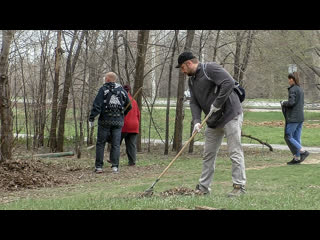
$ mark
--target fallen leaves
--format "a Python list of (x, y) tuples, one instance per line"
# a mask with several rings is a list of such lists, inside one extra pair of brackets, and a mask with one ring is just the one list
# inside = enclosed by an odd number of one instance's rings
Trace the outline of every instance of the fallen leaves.
[(203, 193), (199, 191), (191, 189), (184, 187), (176, 187), (171, 189), (170, 189), (160, 193), (160, 196), (165, 197), (177, 195), (191, 196), (198, 195), (203, 195)]
[(67, 182), (58, 178), (53, 175), (52, 172), (53, 171), (52, 166), (49, 166), (39, 160), (21, 160), (9, 160), (5, 161), (0, 164), (0, 188), (5, 189), (11, 191), (26, 188), (48, 187), (56, 185)]

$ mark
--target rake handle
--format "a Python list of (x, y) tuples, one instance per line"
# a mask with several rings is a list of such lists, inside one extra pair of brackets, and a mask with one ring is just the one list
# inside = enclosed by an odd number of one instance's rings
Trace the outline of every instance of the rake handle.
[[(135, 98), (141, 90), (143, 87), (140, 87), (137, 91), (132, 98), (132, 99), (136, 99)], [(129, 107), (132, 102), (132, 101), (131, 99), (125, 108), (124, 111)]]
[[(156, 182), (160, 180), (160, 179), (166, 172), (174, 162), (182, 153), (184, 150), (196, 135), (197, 135), (198, 131), (195, 131), (189, 139), (184, 145), (179, 152), (169, 164), (163, 171), (159, 176), (156, 181)], [(208, 115), (206, 117), (202, 122), (200, 126), (201, 129), (205, 123), (211, 115), (212, 115), (213, 111), (210, 111)]]

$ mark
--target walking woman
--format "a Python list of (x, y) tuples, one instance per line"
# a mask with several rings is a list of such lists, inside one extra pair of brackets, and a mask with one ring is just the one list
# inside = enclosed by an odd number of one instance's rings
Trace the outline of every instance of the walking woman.
[(300, 85), (298, 76), (296, 72), (288, 75), (289, 88), (288, 89), (288, 101), (280, 101), (285, 118), (286, 123), (285, 126), (285, 134), (284, 138), (290, 150), (293, 155), (293, 159), (289, 162), (286, 163), (289, 165), (298, 164), (304, 161), (308, 156), (309, 152), (304, 149), (301, 142), (301, 137), (302, 129), (304, 118), (304, 93)]

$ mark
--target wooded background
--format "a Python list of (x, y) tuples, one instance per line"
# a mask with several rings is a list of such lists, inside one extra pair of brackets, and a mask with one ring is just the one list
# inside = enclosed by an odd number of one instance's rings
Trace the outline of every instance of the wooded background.
[[(305, 102), (310, 103), (320, 102), (320, 30), (155, 30), (2, 30), (0, 34), (1, 47), (0, 66), (0, 120), (1, 124), (0, 161), (12, 158), (12, 153), (16, 140), (15, 134), (19, 134), (18, 117), (18, 110), (23, 108), (23, 120), (26, 131), (26, 146), (28, 150), (45, 146), (49, 147), (51, 152), (64, 152), (66, 113), (72, 111), (75, 130), (75, 150), (80, 151), (81, 146), (94, 144), (93, 133), (96, 129), (89, 129), (87, 119), (97, 92), (104, 82), (103, 76), (106, 72), (113, 71), (118, 75), (120, 84), (131, 84), (133, 96), (140, 87), (144, 87), (136, 99), (140, 108), (147, 105), (151, 117), (155, 100), (164, 99), (167, 104), (165, 138), (165, 155), (169, 150), (170, 138), (173, 138), (172, 150), (178, 151), (181, 147), (184, 112), (184, 91), (187, 90), (186, 78), (176, 67), (178, 54), (189, 49), (203, 62), (215, 61), (228, 70), (235, 79), (241, 83), (246, 90), (247, 98), (286, 99), (288, 83), (287, 77), (290, 66), (295, 65), (299, 74), (301, 85), (305, 93)], [(174, 122), (168, 118), (172, 99), (176, 100), (176, 118)], [(174, 133), (169, 133), (169, 124), (175, 124)], [(141, 134), (138, 143), (138, 150), (141, 150)], [(14, 124), (17, 132), (12, 132)], [(153, 121), (150, 117), (150, 127)]]

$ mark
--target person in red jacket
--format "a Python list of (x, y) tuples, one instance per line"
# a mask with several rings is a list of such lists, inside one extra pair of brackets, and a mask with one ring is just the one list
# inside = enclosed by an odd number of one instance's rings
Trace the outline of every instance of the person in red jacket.
[(128, 165), (133, 167), (136, 163), (136, 141), (139, 131), (140, 113), (137, 102), (134, 100), (130, 93), (131, 87), (128, 85), (124, 85), (123, 87), (128, 93), (129, 98), (131, 102), (132, 108), (129, 113), (125, 116), (124, 120), (124, 124), (122, 128), (121, 136), (121, 140), (120, 144), (121, 144), (123, 139), (125, 140), (126, 149), (126, 153), (128, 157)]

